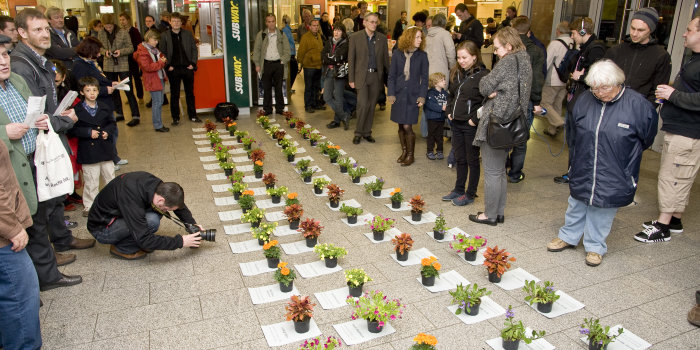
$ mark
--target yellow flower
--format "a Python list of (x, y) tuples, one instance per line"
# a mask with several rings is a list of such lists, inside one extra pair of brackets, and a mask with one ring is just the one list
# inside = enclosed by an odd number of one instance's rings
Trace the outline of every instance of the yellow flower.
[(279, 268), (283, 268), (287, 266), (289, 264), (286, 262), (279, 262), (277, 267)]
[(420, 333), (413, 339), (416, 343), (420, 344), (424, 344), (434, 346), (437, 344), (437, 339), (433, 336), (428, 334), (422, 333)]
[(394, 188), (394, 192), (397, 193), (401, 192), (401, 188)]
[(433, 266), (438, 272), (441, 268), (441, 264), (437, 262), (435, 262), (434, 261)]
[(421, 262), (422, 266), (427, 266), (431, 265), (431, 262), (429, 258), (425, 258), (421, 259)]

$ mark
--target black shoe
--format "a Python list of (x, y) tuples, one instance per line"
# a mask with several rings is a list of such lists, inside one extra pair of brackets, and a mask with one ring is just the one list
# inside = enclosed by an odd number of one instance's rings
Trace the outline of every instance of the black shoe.
[(468, 217), (470, 221), (481, 224), (486, 224), (492, 226), (496, 226), (497, 224), (497, 219), (491, 219), (491, 218), (483, 220), (482, 219), (478, 219), (478, 214), (476, 215), (470, 214)]
[(330, 122), (330, 123), (326, 125), (328, 129), (332, 129), (337, 128), (341, 125), (340, 124), (334, 121)]
[(129, 122), (126, 125), (130, 127), (132, 127), (140, 124), (140, 119), (135, 119), (137, 118), (133, 119)]
[(384, 111), (386, 109), (386, 105), (380, 105), (379, 108), (380, 106), (380, 111)]
[(197, 117), (193, 117), (195, 118), (191, 118), (189, 119), (193, 122), (199, 123), (202, 123), (202, 120)]
[(174, 119), (171, 125), (174, 126), (178, 126), (180, 124), (180, 120), (178, 119)]
[(320, 105), (315, 107), (314, 108), (314, 109), (319, 110), (325, 110), (328, 108), (324, 105)]
[(117, 115), (115, 118), (116, 122), (123, 121), (125, 120), (124, 116), (122, 115)]
[(342, 122), (344, 130), (348, 130), (349, 128), (349, 124), (347, 120), (343, 120), (340, 122)]
[(158, 129), (155, 129), (156, 132), (169, 132), (170, 130), (170, 129), (164, 126)]
[(61, 274), (62, 277), (57, 281), (40, 286), (40, 291), (45, 291), (60, 287), (65, 287), (79, 284), (83, 281), (81, 276), (72, 276)]
[(507, 178), (508, 182), (513, 183), (518, 183), (524, 180), (524, 174), (520, 174), (519, 176), (515, 177), (508, 176)]
[(359, 136), (355, 136), (353, 139), (353, 144), (359, 144), (361, 140), (361, 137)]
[(369, 136), (364, 137), (365, 140), (371, 143), (375, 143), (376, 141), (371, 135)]
[[(672, 221), (669, 225), (669, 230), (671, 233), (675, 233), (680, 234), (678, 233), (683, 233), (683, 226), (681, 222), (674, 224)], [(642, 224), (643, 228), (647, 229), (657, 223), (657, 220), (653, 220), (651, 221), (647, 221)]]
[[(499, 223), (504, 223), (504, 215), (497, 215), (496, 222)], [(477, 216), (483, 213), (484, 212), (479, 212), (478, 211)]]
[(553, 181), (556, 183), (563, 184), (569, 183), (569, 178), (568, 173), (567, 173), (560, 176), (554, 177)]
[(152, 101), (150, 101), (145, 104), (145, 105), (147, 108), (151, 108), (152, 106)]
[(305, 112), (308, 113), (313, 113), (316, 111), (312, 108), (305, 108)]
[(634, 237), (635, 240), (646, 243), (665, 242), (671, 239), (670, 231), (662, 229), (658, 223), (656, 223), (638, 233)]

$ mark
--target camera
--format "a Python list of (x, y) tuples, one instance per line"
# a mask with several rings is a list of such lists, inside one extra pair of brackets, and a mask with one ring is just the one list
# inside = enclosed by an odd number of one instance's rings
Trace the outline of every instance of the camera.
[(213, 229), (201, 230), (200, 227), (195, 224), (188, 223), (184, 223), (186, 231), (191, 234), (199, 233), (201, 238), (206, 241), (210, 241), (213, 242), (215, 241), (216, 229)]
[(111, 57), (112, 57), (113, 61), (113, 62), (115, 66), (119, 64), (118, 59), (118, 57), (114, 57), (112, 51), (110, 51), (108, 52)]

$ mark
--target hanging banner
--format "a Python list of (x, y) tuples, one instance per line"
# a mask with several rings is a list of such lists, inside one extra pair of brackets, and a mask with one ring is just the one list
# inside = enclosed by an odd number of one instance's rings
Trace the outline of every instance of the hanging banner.
[(239, 108), (244, 107), (250, 107), (249, 68), (247, 24), (246, 15), (246, 5), (244, 0), (223, 0), (222, 5), (224, 30), (225, 52), (225, 66), (227, 85), (226, 83), (227, 91), (228, 101), (236, 104)]

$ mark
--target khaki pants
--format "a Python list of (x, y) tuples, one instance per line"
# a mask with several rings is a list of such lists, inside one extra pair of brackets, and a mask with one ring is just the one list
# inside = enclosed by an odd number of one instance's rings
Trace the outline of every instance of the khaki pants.
[(683, 213), (689, 201), (690, 192), (700, 166), (700, 139), (694, 139), (669, 133), (665, 133), (658, 178), (658, 192), (659, 210), (663, 213)]
[(554, 86), (544, 85), (542, 92), (541, 106), (547, 109), (547, 114), (545, 115), (550, 125), (547, 130), (552, 134), (557, 133), (557, 128), (564, 125), (564, 121), (561, 115), (563, 101), (567, 93), (566, 86)]
[(100, 174), (104, 180), (105, 184), (112, 180), (115, 176), (114, 164), (111, 160), (93, 164), (82, 164), (83, 176), (84, 176), (83, 203), (85, 210), (89, 210), (96, 196), (99, 192)]

